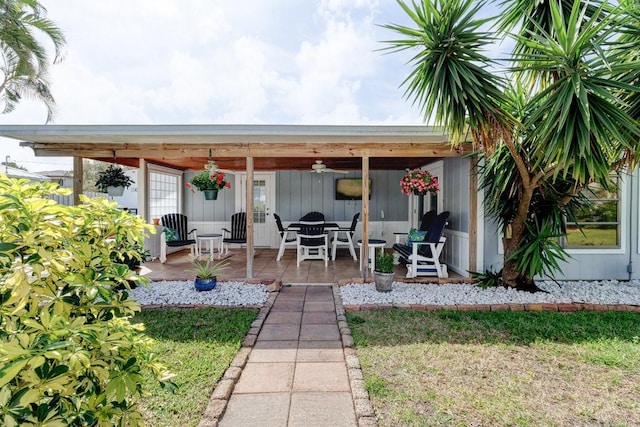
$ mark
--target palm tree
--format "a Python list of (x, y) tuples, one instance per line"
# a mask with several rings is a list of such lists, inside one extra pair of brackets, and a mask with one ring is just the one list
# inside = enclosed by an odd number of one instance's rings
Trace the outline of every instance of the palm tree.
[(47, 108), (47, 123), (51, 120), (53, 116), (55, 101), (49, 89), (48, 76), (49, 56), (46, 49), (39, 39), (43, 35), (53, 43), (55, 54), (53, 63), (60, 61), (65, 39), (60, 29), (56, 27), (54, 23), (46, 18), (46, 9), (36, 0), (0, 0), (0, 50), (2, 57), (0, 69), (3, 78), (0, 82), (0, 102), (4, 103), (3, 113), (12, 112), (23, 97), (32, 97), (43, 102)]
[[(505, 258), (501, 279), (509, 286), (534, 287), (533, 276), (557, 269), (565, 254), (555, 239), (565, 231), (564, 224), (580, 201), (579, 192), (590, 183), (597, 182), (608, 189), (611, 172), (635, 167), (639, 155), (638, 90), (637, 77), (640, 73), (640, 63), (628, 53), (637, 53), (639, 45), (637, 11), (634, 0), (621, 1), (617, 7), (604, 1), (556, 0), (543, 1), (503, 0), (499, 17), (478, 18), (485, 3), (472, 0), (420, 0), (409, 5), (401, 0), (396, 0), (417, 28), (391, 24), (383, 26), (402, 37), (387, 42), (390, 51), (415, 50), (410, 74), (404, 81), (405, 95), (424, 110), (425, 120), (431, 116), (450, 133), (454, 145), (470, 138), (485, 160), (483, 174), (498, 174), (483, 180), (489, 214), (495, 217), (502, 228)], [(513, 39), (514, 47), (506, 65), (492, 60), (482, 53), (483, 46), (495, 42), (497, 36)], [(497, 27), (495, 35), (482, 29), (492, 23)]]

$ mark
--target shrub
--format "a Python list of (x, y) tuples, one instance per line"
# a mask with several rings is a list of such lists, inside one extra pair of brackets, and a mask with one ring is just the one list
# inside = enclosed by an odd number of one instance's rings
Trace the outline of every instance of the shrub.
[(375, 271), (383, 273), (393, 273), (394, 269), (394, 259), (393, 254), (388, 253), (383, 250), (378, 255), (376, 259), (375, 267)]
[(113, 261), (115, 251), (135, 258), (130, 242), (142, 243), (147, 227), (142, 219), (116, 208), (116, 204), (103, 198), (93, 199), (83, 198), (81, 206), (61, 206), (46, 197), (51, 194), (70, 194), (51, 183), (30, 184), (25, 180), (13, 180), (0, 175), (0, 422), (4, 426), (30, 425), (62, 426), (67, 425), (138, 425), (142, 419), (134, 401), (142, 391), (142, 377), (151, 374), (164, 386), (175, 387), (166, 368), (155, 360), (152, 350), (152, 340), (142, 333), (143, 326), (130, 324), (131, 316), (141, 308), (128, 297), (129, 281), (143, 285), (145, 280), (123, 264)]

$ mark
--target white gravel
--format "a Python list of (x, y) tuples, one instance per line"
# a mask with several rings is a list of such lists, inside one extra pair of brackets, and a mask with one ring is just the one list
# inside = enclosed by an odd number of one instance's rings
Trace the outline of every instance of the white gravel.
[(160, 282), (151, 282), (149, 287), (140, 286), (130, 292), (130, 296), (142, 305), (164, 304), (168, 305), (187, 304), (203, 304), (223, 306), (263, 306), (268, 297), (267, 285), (247, 284), (243, 282), (219, 282), (213, 290), (207, 291), (197, 291), (194, 287), (193, 281), (162, 281)]
[(342, 286), (340, 290), (343, 304), (348, 305), (371, 304), (423, 304), (446, 305), (481, 304), (524, 303), (570, 303), (575, 302), (597, 304), (617, 304), (640, 305), (640, 281), (636, 280), (627, 282), (615, 281), (569, 281), (556, 283), (552, 281), (538, 282), (538, 287), (547, 292), (531, 293), (503, 287), (483, 289), (469, 284), (410, 284), (398, 282), (393, 282), (392, 291), (387, 293), (377, 292), (374, 284), (354, 284)]
[[(442, 305), (518, 303), (568, 303), (617, 304), (640, 305), (640, 280), (628, 281), (612, 281), (576, 281), (556, 282), (550, 281), (538, 282), (537, 285), (546, 292), (531, 293), (502, 287), (484, 289), (468, 284), (413, 284), (394, 282), (392, 291), (387, 293), (377, 292), (374, 284), (351, 284), (339, 287), (344, 305), (375, 304), (419, 304)], [(247, 284), (243, 282), (222, 282), (212, 291), (196, 291), (192, 281), (164, 281), (153, 282), (147, 287), (139, 287), (131, 291), (130, 295), (142, 305), (161, 304), (169, 305), (186, 304), (203, 304), (223, 306), (263, 306), (268, 296), (267, 286), (263, 285)]]

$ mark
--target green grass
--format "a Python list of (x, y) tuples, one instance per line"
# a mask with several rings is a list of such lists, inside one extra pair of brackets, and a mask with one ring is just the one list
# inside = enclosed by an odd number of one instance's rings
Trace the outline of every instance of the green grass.
[(258, 311), (254, 309), (231, 309), (206, 308), (202, 309), (168, 309), (144, 310), (135, 317), (135, 322), (143, 322), (146, 327), (146, 334), (156, 341), (155, 351), (160, 361), (167, 365), (176, 376), (174, 380), (179, 387), (175, 395), (161, 388), (155, 382), (150, 380), (144, 385), (151, 395), (141, 397), (140, 407), (148, 424), (152, 426), (196, 426), (207, 405), (210, 396), (216, 384), (236, 354)]
[(399, 425), (416, 426), (442, 425), (543, 426), (584, 425), (640, 425), (640, 315), (635, 313), (603, 312), (554, 313), (546, 312), (417, 312), (406, 310), (378, 310), (347, 314), (367, 386), (381, 426)]
[(582, 230), (572, 229), (567, 230), (567, 247), (583, 247), (596, 246), (615, 247), (618, 245), (617, 238), (617, 229), (595, 229), (583, 228)]

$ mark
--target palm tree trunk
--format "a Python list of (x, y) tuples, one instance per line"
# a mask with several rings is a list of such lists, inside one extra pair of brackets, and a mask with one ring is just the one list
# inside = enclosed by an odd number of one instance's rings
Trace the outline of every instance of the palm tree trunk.
[(535, 284), (533, 278), (518, 272), (515, 260), (511, 256), (519, 247), (526, 230), (526, 222), (535, 186), (530, 184), (522, 187), (520, 200), (518, 204), (517, 214), (511, 224), (511, 231), (510, 236), (503, 237), (504, 255), (504, 264), (502, 274), (502, 278), (505, 285), (523, 290), (534, 291), (539, 290)]

